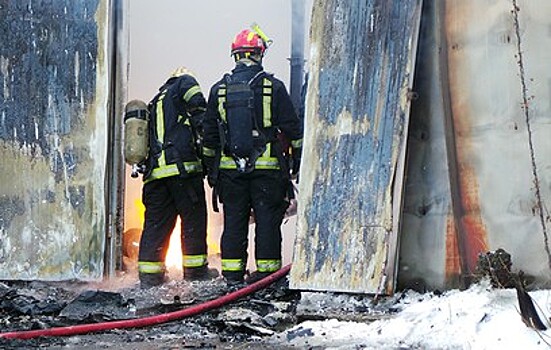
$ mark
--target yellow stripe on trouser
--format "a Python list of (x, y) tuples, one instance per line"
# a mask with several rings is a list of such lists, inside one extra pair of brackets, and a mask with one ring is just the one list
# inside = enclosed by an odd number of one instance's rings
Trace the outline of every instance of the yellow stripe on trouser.
[(222, 271), (244, 271), (245, 267), (245, 263), (243, 259), (223, 259), (221, 260), (222, 266)]
[(158, 273), (164, 273), (166, 269), (165, 270), (165, 266), (163, 262), (157, 262), (139, 261), (138, 264), (138, 271), (142, 273), (147, 273), (151, 274)]
[(256, 260), (257, 270), (260, 272), (274, 272), (280, 269), (282, 264), (281, 260), (279, 259), (258, 259)]
[(207, 263), (207, 256), (206, 254), (202, 254), (200, 255), (183, 255), (183, 267), (187, 268), (200, 267), (205, 266)]

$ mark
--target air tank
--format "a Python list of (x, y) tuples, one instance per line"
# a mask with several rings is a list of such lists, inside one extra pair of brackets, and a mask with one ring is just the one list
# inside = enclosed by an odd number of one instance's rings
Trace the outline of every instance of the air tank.
[(140, 100), (132, 100), (126, 104), (125, 108), (124, 123), (124, 155), (126, 163), (132, 166), (132, 177), (137, 177), (139, 172), (143, 169), (143, 162), (146, 158), (148, 153), (148, 124), (149, 114), (147, 104)]

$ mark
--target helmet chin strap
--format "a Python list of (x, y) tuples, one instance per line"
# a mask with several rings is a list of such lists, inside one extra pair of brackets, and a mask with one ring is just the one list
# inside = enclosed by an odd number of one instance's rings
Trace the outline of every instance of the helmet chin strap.
[(258, 55), (249, 55), (245, 56), (238, 53), (234, 55), (235, 61), (241, 63), (242, 63), (248, 66), (257, 64), (261, 64), (262, 60), (262, 56)]

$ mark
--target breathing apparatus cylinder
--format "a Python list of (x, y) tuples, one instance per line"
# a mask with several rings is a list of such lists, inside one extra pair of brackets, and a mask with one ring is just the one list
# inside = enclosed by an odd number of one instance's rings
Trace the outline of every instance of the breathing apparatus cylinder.
[(132, 177), (137, 177), (139, 172), (143, 172), (144, 166), (142, 163), (146, 158), (148, 154), (148, 128), (149, 114), (147, 104), (140, 100), (132, 100), (126, 104), (125, 108), (124, 123), (124, 155), (126, 163), (132, 166)]

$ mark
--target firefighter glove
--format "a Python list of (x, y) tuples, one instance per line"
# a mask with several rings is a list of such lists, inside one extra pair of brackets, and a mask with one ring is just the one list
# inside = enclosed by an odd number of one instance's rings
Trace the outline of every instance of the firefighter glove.
[(210, 187), (214, 187), (214, 179), (212, 175), (214, 171), (215, 161), (215, 157), (203, 156), (202, 160), (203, 166), (204, 174), (206, 174), (208, 183)]
[(292, 149), (291, 160), (291, 175), (294, 176), (298, 176), (298, 172), (299, 174), (301, 160), (302, 148), (294, 148)]

